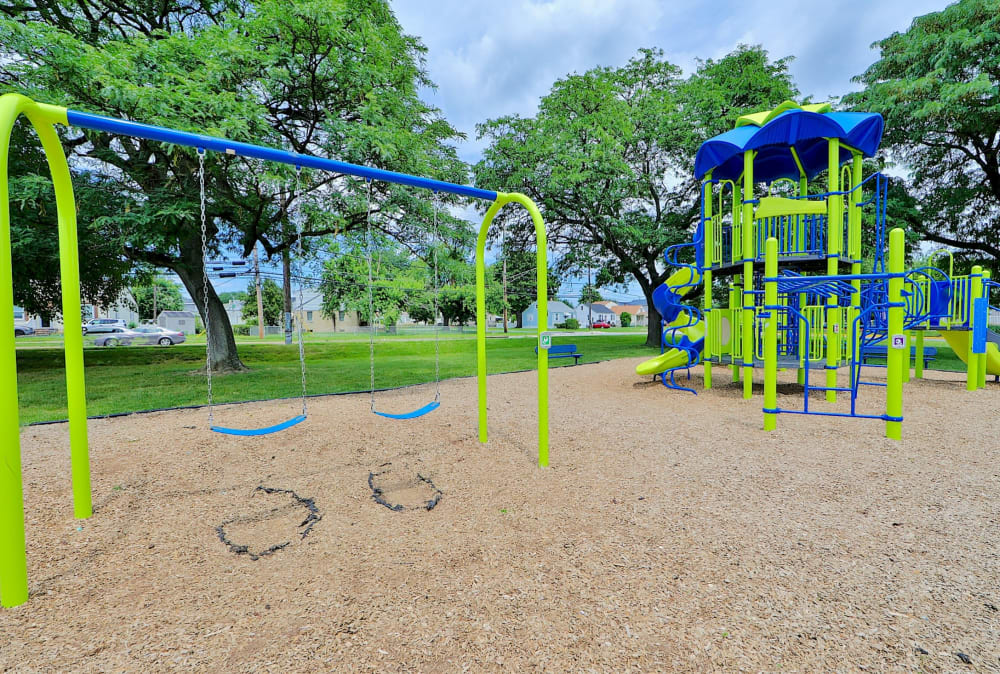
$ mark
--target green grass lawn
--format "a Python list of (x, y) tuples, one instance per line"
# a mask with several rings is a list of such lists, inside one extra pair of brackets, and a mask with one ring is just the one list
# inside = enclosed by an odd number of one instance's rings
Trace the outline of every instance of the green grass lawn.
[[(88, 412), (91, 416), (170, 407), (205, 404), (206, 396), (205, 378), (198, 371), (204, 364), (204, 345), (196, 343), (163, 348), (147, 347), (90, 348), (85, 350)], [(240, 354), (250, 373), (214, 377), (215, 400), (222, 403), (298, 396), (300, 385), (296, 346), (284, 348), (277, 339), (263, 343), (241, 343)], [(66, 411), (62, 348), (18, 348), (18, 381), (21, 424), (66, 418)], [(317, 338), (306, 347), (308, 389), (311, 394), (368, 390), (369, 383), (368, 340), (350, 339), (324, 340)], [(403, 335), (380, 337), (376, 343), (376, 387), (389, 388), (433, 381), (434, 340)], [(576, 343), (585, 363), (624, 357), (650, 357), (658, 351), (644, 346), (644, 330), (625, 335), (602, 333), (579, 337), (555, 334), (553, 343)], [(489, 373), (535, 369), (534, 340), (527, 334), (493, 335), (487, 340)], [(441, 375), (442, 379), (475, 375), (475, 339), (471, 334), (440, 341)], [(933, 340), (938, 354), (929, 369), (963, 371), (967, 368), (948, 346)], [(552, 359), (550, 367), (572, 366), (572, 359)]]
[[(168, 347), (123, 347), (85, 350), (88, 415), (100, 415), (179, 406), (204, 404), (206, 397), (205, 377), (196, 371), (204, 364), (204, 346), (196, 343)], [(251, 372), (214, 377), (214, 398), (218, 403), (298, 396), (300, 388), (297, 348), (259, 344), (240, 344), (240, 356)], [(21, 424), (66, 418), (65, 382), (62, 349), (32, 347), (18, 350), (18, 381)], [(367, 390), (369, 386), (368, 340), (350, 340), (308, 342), (306, 350), (308, 389), (311, 394)], [(388, 336), (376, 341), (376, 387), (388, 388), (432, 381), (434, 376), (434, 341)], [(652, 355), (656, 351), (644, 346), (645, 333), (630, 335), (598, 335), (576, 338), (555, 336), (554, 343), (577, 343), (582, 363), (625, 357)], [(487, 340), (489, 373), (534, 369), (536, 365), (533, 339), (496, 336)], [(463, 338), (440, 341), (440, 366), (442, 379), (476, 374), (475, 337), (466, 334)], [(550, 367), (572, 366), (573, 359), (552, 359)]]

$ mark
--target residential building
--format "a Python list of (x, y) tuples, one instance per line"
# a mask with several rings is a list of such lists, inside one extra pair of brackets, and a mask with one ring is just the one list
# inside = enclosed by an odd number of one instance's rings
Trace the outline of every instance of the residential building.
[[(554, 329), (556, 325), (564, 322), (569, 318), (576, 318), (575, 309), (560, 301), (556, 300), (551, 300), (547, 302), (548, 320), (548, 329)], [(522, 326), (526, 328), (538, 328), (538, 309), (537, 302), (533, 302), (526, 310), (522, 312)]]
[(296, 320), (300, 321), (304, 331), (309, 332), (329, 333), (338, 332), (354, 332), (358, 330), (360, 323), (358, 312), (351, 310), (344, 309), (337, 311), (333, 317), (326, 317), (323, 312), (323, 297), (320, 291), (313, 289), (303, 290), (302, 303), (300, 307), (297, 291), (293, 296)]
[(628, 312), (631, 317), (631, 326), (646, 326), (648, 323), (648, 311), (646, 307), (638, 304), (617, 304), (610, 309), (614, 312), (618, 325), (621, 325), (621, 313)]
[[(136, 301), (127, 287), (122, 291), (116, 303), (110, 307), (103, 307), (99, 305), (86, 304), (82, 305), (82, 317), (84, 322), (94, 318), (109, 318), (125, 320), (126, 325), (138, 324), (139, 320)], [(14, 307), (15, 320), (22, 322), (39, 331), (63, 332), (64, 325), (61, 319), (45, 319), (38, 315), (30, 314), (20, 307)]]
[(575, 315), (581, 326), (586, 327), (591, 327), (591, 319), (594, 323), (605, 322), (612, 324), (616, 323), (616, 316), (614, 312), (604, 304), (598, 303), (589, 304), (585, 303), (578, 306), (575, 311)]

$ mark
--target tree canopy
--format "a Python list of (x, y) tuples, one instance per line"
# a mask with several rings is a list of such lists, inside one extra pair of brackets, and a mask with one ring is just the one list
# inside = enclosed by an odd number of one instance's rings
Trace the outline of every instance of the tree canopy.
[[(385, 0), (329, 0), (192, 3), (180, 0), (130, 5), (114, 2), (68, 3), (57, 0), (28, 0), (3, 7), (0, 19), (0, 84), (38, 100), (112, 116), (458, 182), (467, 181), (467, 170), (448, 141), (461, 137), (436, 110), (419, 99), (419, 88), (433, 85), (426, 76), (423, 46), (417, 38), (404, 34)], [(428, 232), (434, 198), (411, 188), (362, 181), (344, 176), (304, 171), (297, 182), (291, 168), (212, 154), (207, 157), (207, 237), (212, 254), (234, 251), (245, 256), (258, 241), (270, 257), (279, 254), (296, 242), (290, 214), (300, 214), (308, 237), (363, 228), (369, 210), (381, 214), (378, 225), (386, 236), (414, 242)], [(203, 298), (196, 152), (154, 142), (69, 130), (64, 139), (75, 172), (90, 171), (105, 201), (118, 201), (120, 208), (102, 209), (103, 226), (121, 230), (121, 255), (133, 262), (167, 268), (178, 274), (202, 312), (212, 311), (214, 367), (241, 369), (228, 319), (213, 289)], [(468, 240), (468, 227), (442, 212), (440, 236)]]
[(159, 275), (154, 275), (146, 281), (132, 285), (131, 292), (137, 306), (137, 313), (141, 319), (155, 319), (159, 312), (164, 310), (177, 311), (183, 310), (184, 304), (180, 289), (176, 283)]
[[(266, 278), (261, 281), (261, 296), (263, 308), (265, 326), (281, 326), (283, 322), (282, 317), (284, 309), (284, 297), (282, 289), (273, 279)], [(249, 286), (242, 299), (241, 318), (246, 322), (252, 324), (259, 324), (258, 311), (255, 286)]]
[(1000, 0), (960, 0), (941, 11), (916, 18), (906, 32), (893, 34), (875, 43), (881, 53), (878, 60), (856, 79), (866, 88), (845, 98), (846, 105), (883, 114), (886, 123), (883, 146), (912, 176), (912, 195), (918, 200), (922, 235), (933, 241), (972, 251), (980, 257), (992, 256), (994, 266), (1000, 261), (1000, 53)]
[[(787, 69), (788, 59), (770, 60), (763, 48), (742, 46), (722, 59), (699, 62), (696, 72), (685, 80), (677, 66), (666, 61), (661, 50), (645, 49), (621, 68), (600, 67), (559, 80), (541, 101), (536, 117), (507, 116), (487, 121), (478, 127), (480, 137), (489, 141), (482, 160), (474, 167), (478, 186), (524, 192), (538, 204), (546, 223), (550, 245), (560, 253), (557, 269), (565, 274), (598, 262), (598, 284), (621, 284), (631, 277), (639, 284), (651, 306), (651, 293), (668, 275), (661, 255), (669, 245), (688, 241), (699, 216), (699, 188), (692, 172), (695, 150), (705, 138), (730, 128), (738, 114), (769, 108), (797, 94)], [(522, 210), (502, 210), (497, 218), (517, 247), (526, 248), (534, 233), (530, 220)], [(659, 344), (659, 316), (651, 316), (648, 343)]]

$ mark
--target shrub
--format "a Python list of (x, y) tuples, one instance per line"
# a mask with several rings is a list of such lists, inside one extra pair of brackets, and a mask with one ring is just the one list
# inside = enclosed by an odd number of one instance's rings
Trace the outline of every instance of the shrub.
[(234, 335), (243, 336), (250, 336), (250, 325), (244, 324), (237, 324), (232, 326)]
[(579, 329), (580, 325), (577, 319), (572, 317), (561, 323), (558, 323), (554, 326), (558, 329), (567, 329), (574, 330)]
[(620, 316), (621, 326), (624, 327), (630, 327), (632, 318), (629, 312), (623, 311)]

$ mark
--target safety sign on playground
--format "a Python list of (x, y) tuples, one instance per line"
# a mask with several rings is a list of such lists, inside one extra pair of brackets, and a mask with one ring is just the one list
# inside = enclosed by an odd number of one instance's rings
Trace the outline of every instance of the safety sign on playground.
[(905, 349), (907, 340), (905, 334), (894, 334), (892, 337), (891, 344), (892, 348), (898, 350)]

